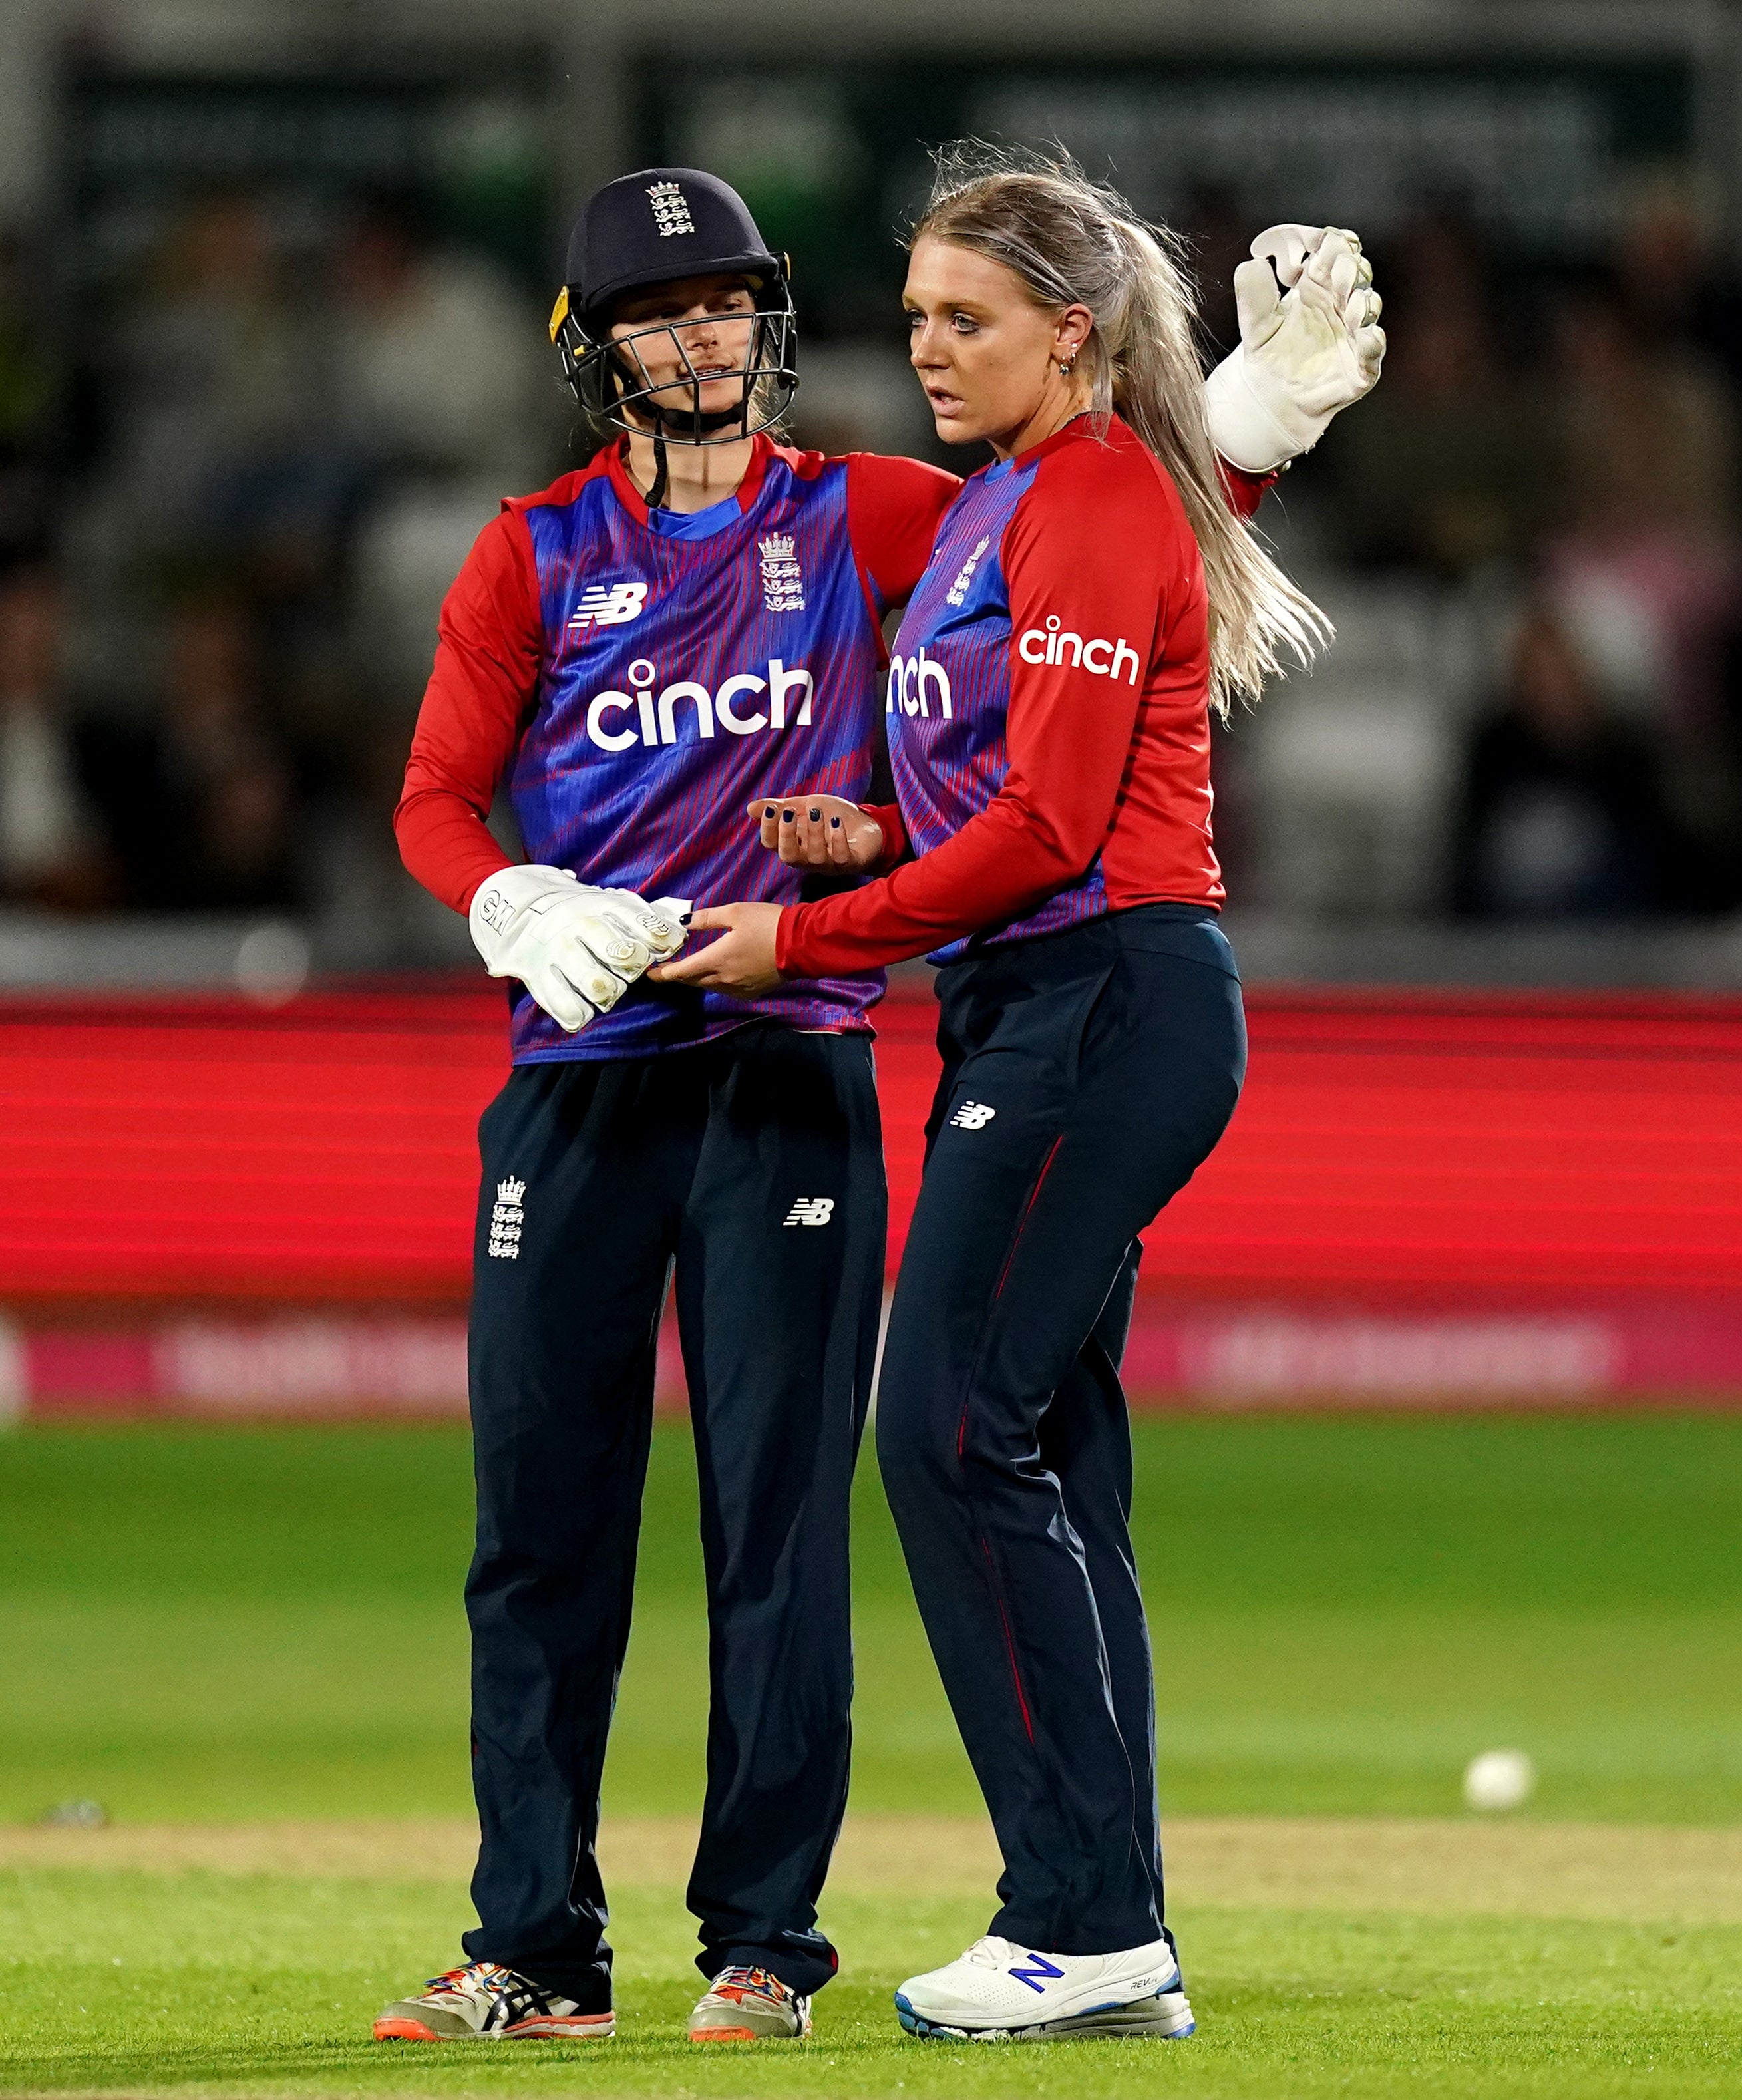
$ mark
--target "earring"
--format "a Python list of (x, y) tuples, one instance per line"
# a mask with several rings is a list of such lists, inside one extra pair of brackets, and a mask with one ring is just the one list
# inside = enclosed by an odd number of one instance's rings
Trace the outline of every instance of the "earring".
[(1060, 362), (1058, 368), (1061, 376), (1067, 377), (1070, 375), (1076, 360), (1075, 353), (1068, 360)]

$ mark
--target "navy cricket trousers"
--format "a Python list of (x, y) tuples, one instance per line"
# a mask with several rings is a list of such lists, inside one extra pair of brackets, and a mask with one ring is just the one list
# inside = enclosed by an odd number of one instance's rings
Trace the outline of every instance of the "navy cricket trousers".
[(484, 1114), (470, 1361), (478, 1526), (466, 1598), (473, 1636), (473, 1770), (483, 1839), (472, 1895), (482, 1923), (462, 1943), (470, 1958), (501, 1961), (593, 2010), (611, 2005), (611, 1952), (594, 1842), (607, 1731), (625, 1656), (654, 1394), (656, 1335), (673, 1264), (698, 1466), (710, 1634), (710, 1712), (703, 1828), (688, 1899), (700, 1922), (704, 1975), (739, 1962), (761, 1965), (807, 1993), (828, 1979), (836, 1964), (814, 1909), (846, 1800), (852, 1683), (849, 1584), (849, 1490), (875, 1360), (885, 1225), (884, 1167), (870, 1039), (752, 1023), (712, 1043), (638, 1059), (523, 1065)]
[(876, 1440), (883, 1476), (931, 1648), (994, 1822), (1005, 1865), (992, 1933), (1043, 1951), (1080, 1955), (1131, 1948), (1162, 1935), (1163, 1895), (1155, 1778), (1154, 1696), (1149, 1637), (1129, 1532), (1132, 1451), (1119, 1370), (1141, 1251), (1136, 1237), (1208, 1155), (1228, 1122), (1244, 1076), (1246, 1044), (1237, 974), (1214, 914), (1193, 907), (1142, 907), (946, 967), (938, 977), (942, 1075), (932, 1114), (925, 1172), (895, 1294), (880, 1383)]

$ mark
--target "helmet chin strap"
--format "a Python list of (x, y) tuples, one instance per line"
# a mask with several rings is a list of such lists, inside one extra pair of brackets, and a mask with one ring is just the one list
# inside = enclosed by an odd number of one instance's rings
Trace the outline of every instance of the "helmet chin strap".
[[(745, 398), (738, 408), (704, 414), (696, 408), (687, 414), (646, 404), (654, 426), (650, 434), (654, 448), (655, 476), (646, 499), (649, 510), (662, 508), (669, 488), (668, 443), (697, 443), (703, 432), (712, 433), (734, 422), (748, 420), (750, 386), (748, 378), (745, 383)], [(681, 423), (687, 435), (681, 435), (672, 426)]]

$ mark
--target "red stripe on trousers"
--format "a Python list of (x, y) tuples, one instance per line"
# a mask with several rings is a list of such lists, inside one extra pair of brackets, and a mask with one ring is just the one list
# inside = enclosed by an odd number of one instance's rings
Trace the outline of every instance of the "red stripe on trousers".
[[(1043, 1185), (1062, 1141), (1061, 1132), (1048, 1149), (1025, 1202), (994, 1293), (994, 1304), (1000, 1298), (1022, 1235)], [(969, 1396), (965, 1397), (958, 1431), (958, 1458), (963, 1456), (965, 1447), (965, 1430), (971, 1400), (971, 1388)]]
[(998, 1582), (995, 1568), (987, 1542), (982, 1536), (981, 1542), (1002, 1623), (1013, 1684), (1025, 1732), (1031, 1744), (1035, 1737), (1031, 1715), (1022, 1684), (1011, 1624)]

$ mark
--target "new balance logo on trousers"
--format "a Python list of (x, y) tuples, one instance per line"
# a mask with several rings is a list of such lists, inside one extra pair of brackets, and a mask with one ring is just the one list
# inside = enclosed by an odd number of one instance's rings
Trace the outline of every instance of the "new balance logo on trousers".
[(831, 1222), (836, 1199), (826, 1198), (800, 1198), (795, 1200), (783, 1222), (784, 1226), (821, 1227)]

